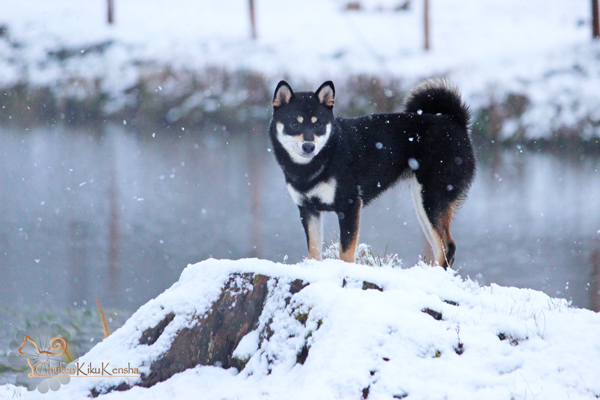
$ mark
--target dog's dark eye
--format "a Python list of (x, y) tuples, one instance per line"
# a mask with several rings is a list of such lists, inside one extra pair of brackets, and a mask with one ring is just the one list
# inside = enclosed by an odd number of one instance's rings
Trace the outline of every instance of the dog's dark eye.
[(324, 125), (323, 124), (321, 121), (317, 121), (316, 123), (315, 121), (315, 127), (320, 128)]
[(294, 121), (290, 123), (290, 127), (294, 129), (297, 129), (299, 127), (299, 123), (296, 121)]

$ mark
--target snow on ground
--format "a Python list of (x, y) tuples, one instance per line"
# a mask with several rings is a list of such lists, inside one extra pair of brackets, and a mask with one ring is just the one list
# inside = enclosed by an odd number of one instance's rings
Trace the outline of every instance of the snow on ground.
[[(447, 75), (459, 85), (475, 109), (487, 106), (492, 100), (502, 102), (510, 92), (526, 95), (533, 103), (523, 118), (530, 137), (546, 136), (553, 129), (574, 125), (583, 119), (600, 120), (600, 44), (591, 42), (589, 0), (465, 0), (449, 1), (431, 0), (431, 52), (423, 52), (422, 1), (412, 0), (408, 11), (391, 11), (402, 1), (388, 0), (362, 0), (362, 11), (347, 11), (345, 0), (261, 0), (256, 2), (257, 40), (251, 41), (247, 2), (228, 0), (213, 2), (142, 0), (116, 0), (116, 22), (113, 27), (106, 24), (105, 0), (51, 2), (44, 0), (15, 1), (0, 0), (0, 24), (8, 28), (7, 40), (0, 39), (0, 87), (21, 81), (50, 86), (69, 79), (104, 77), (103, 88), (113, 96), (108, 108), (115, 110), (122, 105), (122, 93), (155, 63), (177, 69), (199, 70), (210, 66), (257, 71), (275, 82), (284, 77), (313, 86), (328, 78), (340, 82), (350, 75), (367, 74), (385, 77), (399, 77), (411, 82), (431, 75)], [(70, 49), (76, 54), (62, 60), (57, 51)], [(517, 127), (508, 123), (503, 134), (510, 136)], [(584, 136), (599, 135), (590, 126), (583, 131)], [(109, 43), (102, 52), (90, 45)]]
[[(202, 365), (188, 370), (150, 388), (135, 387), (127, 392), (112, 392), (101, 397), (108, 399), (308, 399), (361, 399), (368, 387), (368, 399), (532, 399), (597, 399), (600, 395), (600, 314), (570, 307), (565, 300), (551, 298), (541, 292), (494, 285), (483, 287), (471, 280), (463, 280), (454, 272), (431, 267), (422, 263), (407, 269), (349, 264), (337, 260), (307, 261), (293, 266), (257, 259), (227, 260), (210, 259), (186, 268), (177, 283), (141, 308), (118, 330), (91, 350), (80, 361), (101, 364), (140, 366), (143, 373), (150, 362), (163, 352), (176, 331), (187, 324), (186, 315), (206, 312), (232, 274), (249, 272), (280, 278), (269, 282), (269, 292), (257, 330), (244, 337), (235, 354), (251, 357), (242, 371)], [(74, 379), (60, 390), (42, 395), (6, 385), (0, 388), (0, 398), (5, 398), (86, 399), (90, 389), (104, 379), (104, 384), (114, 386), (123, 378)], [(173, 310), (177, 316), (154, 345), (136, 345), (143, 331), (154, 326)], [(298, 278), (311, 284), (289, 298), (289, 284)], [(258, 333), (268, 324), (275, 334), (259, 343)], [(297, 355), (306, 343), (310, 351), (303, 365), (296, 363)], [(373, 283), (384, 290), (363, 290), (363, 282)], [(439, 320), (426, 313), (425, 308), (442, 314)]]

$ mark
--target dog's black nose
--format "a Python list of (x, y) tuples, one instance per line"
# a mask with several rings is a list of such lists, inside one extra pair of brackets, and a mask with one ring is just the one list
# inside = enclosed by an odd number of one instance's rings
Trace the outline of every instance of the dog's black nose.
[(313, 152), (315, 148), (315, 144), (311, 142), (306, 142), (302, 144), (302, 148), (305, 153), (309, 154)]

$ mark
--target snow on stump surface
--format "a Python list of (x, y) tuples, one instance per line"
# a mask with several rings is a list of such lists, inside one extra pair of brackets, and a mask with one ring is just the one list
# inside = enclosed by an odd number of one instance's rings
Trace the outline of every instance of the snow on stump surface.
[[(115, 377), (75, 379), (58, 391), (42, 395), (46, 399), (57, 398), (84, 399), (94, 396), (107, 399), (191, 399), (506, 399), (597, 399), (600, 395), (600, 315), (587, 310), (570, 308), (565, 300), (551, 298), (541, 292), (492, 285), (488, 287), (461, 278), (454, 272), (421, 264), (409, 269), (348, 264), (337, 260), (307, 261), (295, 266), (254, 259), (232, 261), (210, 259), (185, 268), (178, 283), (139, 309), (123, 326), (81, 358), (83, 363), (139, 366), (141, 378), (121, 378)], [(43, 397), (38, 393), (23, 393), (24, 397)]]

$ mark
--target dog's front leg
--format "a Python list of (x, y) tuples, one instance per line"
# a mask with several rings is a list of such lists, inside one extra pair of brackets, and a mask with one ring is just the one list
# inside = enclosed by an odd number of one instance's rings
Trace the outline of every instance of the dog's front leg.
[(323, 227), (322, 222), (321, 212), (311, 208), (303, 206), (299, 206), (301, 220), (305, 231), (309, 254), (309, 258), (318, 260), (322, 259)]
[(347, 262), (353, 263), (356, 261), (355, 257), (357, 245), (362, 205), (362, 200), (358, 198), (351, 202), (349, 202), (343, 207), (343, 211), (338, 211), (339, 224), (340, 228), (340, 259)]

